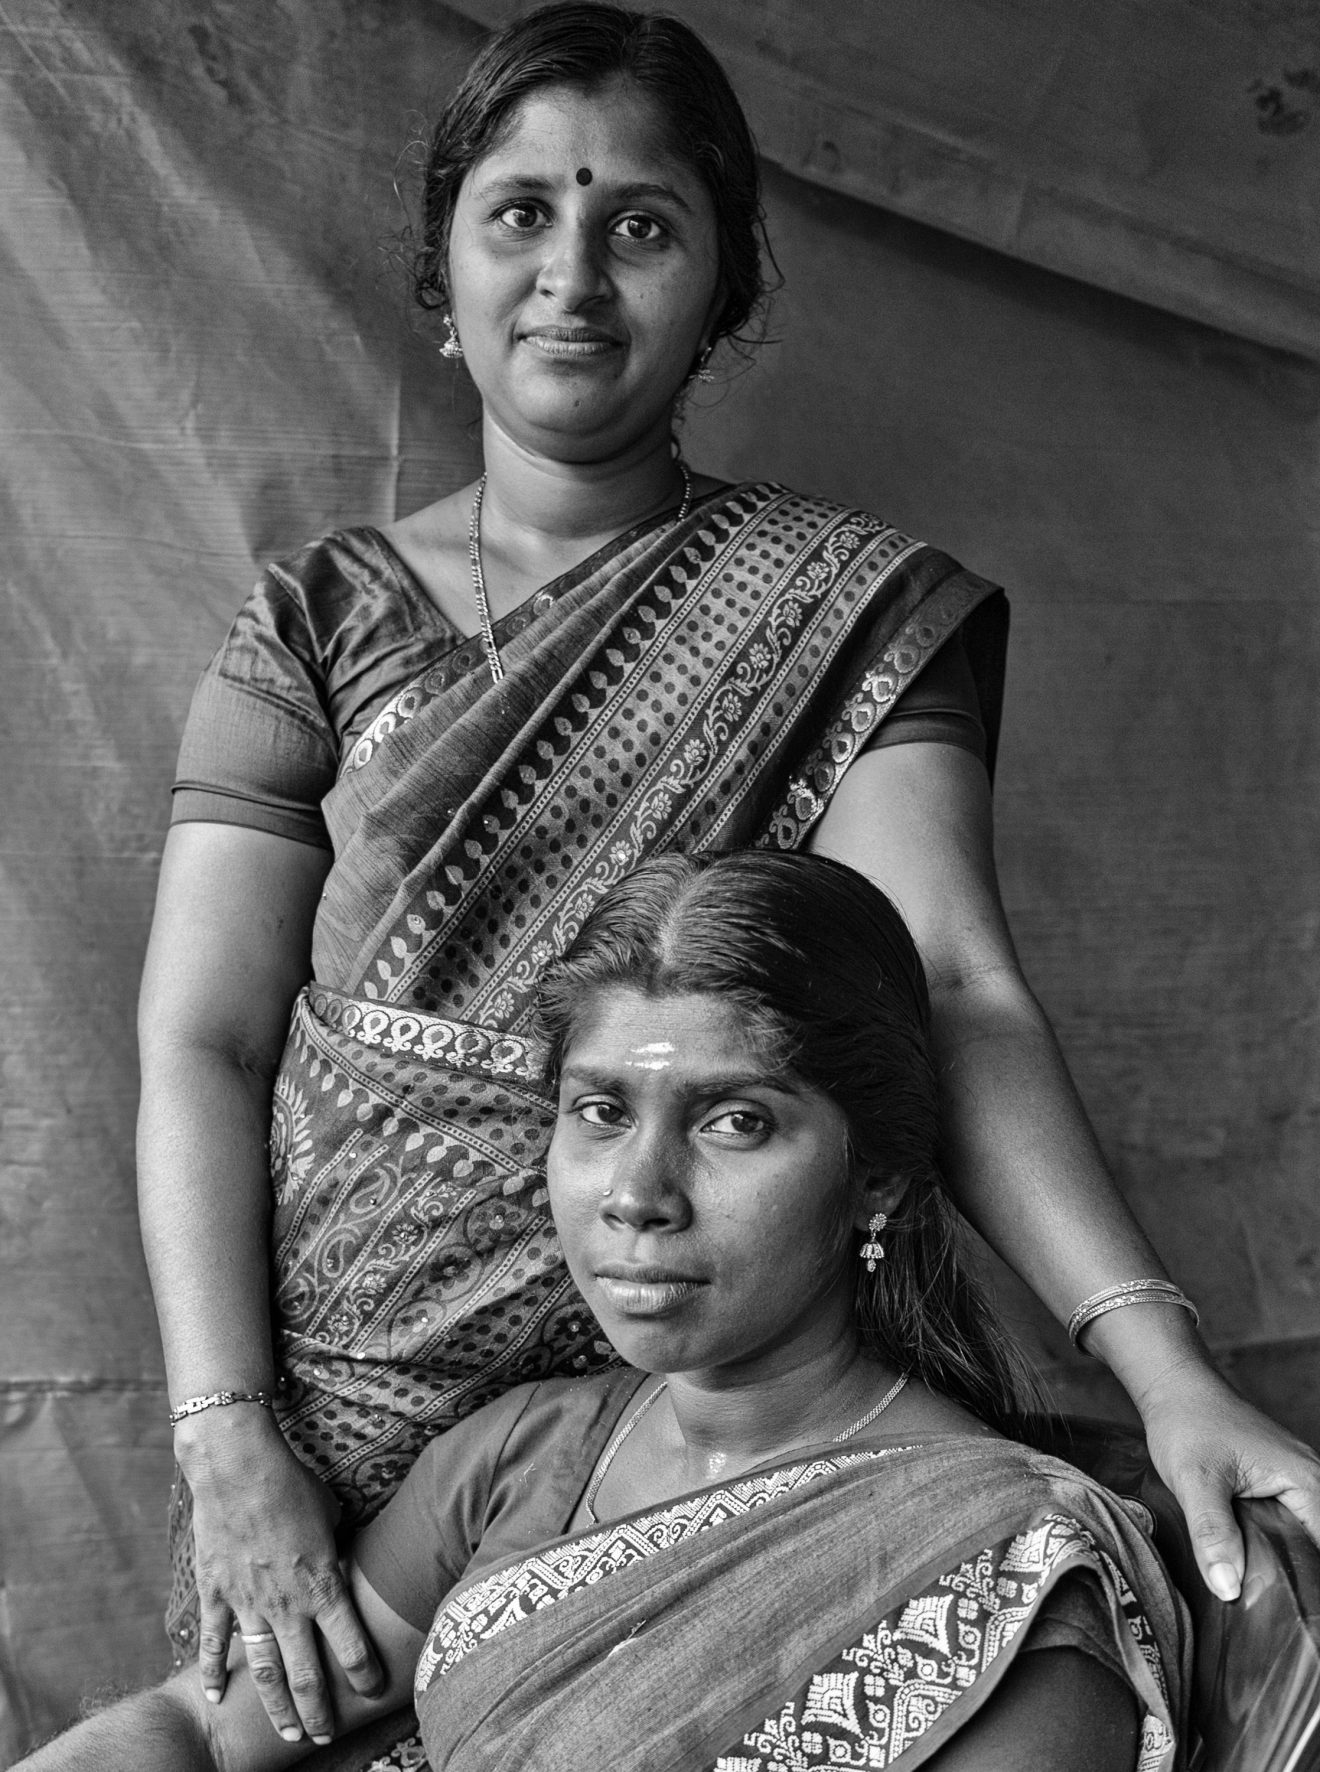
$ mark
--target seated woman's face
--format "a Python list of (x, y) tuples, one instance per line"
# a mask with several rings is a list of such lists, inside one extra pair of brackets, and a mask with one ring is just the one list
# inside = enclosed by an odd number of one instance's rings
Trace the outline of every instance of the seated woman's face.
[(858, 1194), (850, 1177), (844, 1114), (827, 1098), (789, 1073), (775, 1072), (744, 1033), (737, 1010), (719, 998), (697, 994), (653, 999), (628, 988), (605, 988), (588, 998), (565, 1055), (548, 1169), (552, 1209), (572, 1276), (616, 1349), (633, 1365), (663, 1373), (730, 1367), (772, 1373), (853, 1333), (853, 1231)]
[(476, 163), (463, 182), (454, 213), (449, 250), (449, 290), (466, 360), (491, 421), (526, 447), (564, 459), (592, 460), (618, 453), (670, 424), (673, 401), (700, 351), (720, 304), (717, 235), (711, 199), (697, 174), (667, 151), (654, 102), (625, 82), (588, 95), (570, 87), (546, 87), (523, 101), (507, 139)]

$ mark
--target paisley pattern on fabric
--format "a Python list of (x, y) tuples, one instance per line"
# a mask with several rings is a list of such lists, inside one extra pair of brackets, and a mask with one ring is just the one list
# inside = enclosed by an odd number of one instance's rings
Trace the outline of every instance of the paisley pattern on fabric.
[[(761, 484), (735, 488), (694, 510), (683, 523), (625, 538), (532, 600), (500, 634), (506, 677), (498, 686), (454, 655), (427, 668), (354, 743), (322, 808), (335, 851), (313, 934), (314, 985), (296, 1003), (276, 1088), (271, 1145), (274, 1200), (272, 1300), (282, 1377), (281, 1424), (296, 1453), (333, 1487), (351, 1524), (378, 1512), (427, 1440), (518, 1381), (598, 1369), (613, 1357), (567, 1277), (547, 1210), (542, 1163), (553, 1119), (529, 1032), (537, 976), (608, 887), (657, 850), (803, 841), (852, 757), (910, 680), (995, 588), (874, 517)], [(172, 1525), (175, 1582), (169, 1629), (179, 1651), (194, 1654), (197, 1614), (191, 1567), (190, 1498), (180, 1482)]]
[(359, 1013), (319, 988), (300, 1000), (283, 1074), (308, 1096), (330, 1097), (345, 1130), (314, 1168), (275, 1170), (275, 1263), (283, 1366), (292, 1381), (277, 1407), (283, 1429), (300, 1457), (336, 1489), (351, 1523), (370, 1517), (432, 1436), (514, 1384), (556, 1373), (587, 1373), (615, 1360), (569, 1280), (548, 1211), (542, 1159), (552, 1120), (551, 1106), (530, 1078), (525, 1042), (452, 1023), (426, 1029), (463, 1071), (417, 1060), (406, 1039), (388, 1040), (389, 1014), (363, 1004)]

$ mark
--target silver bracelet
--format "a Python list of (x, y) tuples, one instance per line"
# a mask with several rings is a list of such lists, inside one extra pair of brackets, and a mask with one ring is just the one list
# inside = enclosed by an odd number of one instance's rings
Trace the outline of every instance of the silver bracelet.
[(1132, 1305), (1160, 1303), (1175, 1306), (1189, 1311), (1195, 1324), (1199, 1325), (1199, 1313), (1190, 1299), (1174, 1283), (1156, 1279), (1140, 1279), (1122, 1283), (1103, 1290), (1084, 1300), (1074, 1311), (1068, 1320), (1067, 1331), (1073, 1345), (1078, 1347), (1080, 1334), (1097, 1318), (1112, 1311)]
[(265, 1408), (273, 1410), (277, 1392), (260, 1390), (252, 1392), (224, 1390), (212, 1393), (191, 1397), (170, 1409), (168, 1419), (171, 1426), (177, 1425), (181, 1420), (209, 1409), (244, 1402), (256, 1403)]

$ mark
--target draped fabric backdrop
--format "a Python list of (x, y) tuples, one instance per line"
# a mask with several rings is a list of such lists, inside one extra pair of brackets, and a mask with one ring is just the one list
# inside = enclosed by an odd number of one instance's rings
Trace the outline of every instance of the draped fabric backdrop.
[[(1010, 586), (1016, 621), (997, 801), (1000, 866), (1024, 961), (1059, 1030), (1124, 1192), (1203, 1311), (1205, 1332), (1244, 1391), (1319, 1438), (1320, 913), (1317, 909), (1320, 428), (1320, 17), (1310, 0), (1112, 0), (1093, 8), (946, 0), (900, 3), (679, 0), (730, 61), (765, 150), (770, 226), (786, 281), (756, 366), (697, 396), (685, 447), (703, 470), (764, 477), (869, 506)], [(178, 737), (193, 681), (264, 558), (339, 522), (386, 520), (469, 478), (476, 462), (473, 393), (407, 315), (386, 247), (410, 132), (435, 109), (500, 6), (417, 0), (9, 0), (0, 12), (0, 403), (4, 595), (0, 690), (8, 738), (0, 842), (5, 1078), (0, 1226), (0, 1766), (71, 1714), (81, 1693), (159, 1672), (169, 1445), (160, 1354), (133, 1213), (134, 1002)], [(1119, 1412), (1117, 1391), (1007, 1278), (1003, 1298), (1070, 1406)]]

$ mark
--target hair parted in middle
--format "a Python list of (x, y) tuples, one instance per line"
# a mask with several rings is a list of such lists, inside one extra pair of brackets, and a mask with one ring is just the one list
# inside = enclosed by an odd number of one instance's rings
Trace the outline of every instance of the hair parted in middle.
[(857, 1319), (864, 1346), (1007, 1431), (1020, 1431), (1033, 1386), (1018, 1352), (997, 1325), (960, 1252), (957, 1215), (940, 1173), (940, 1094), (930, 1046), (930, 1008), (924, 970), (906, 925), (888, 898), (859, 872), (827, 858), (760, 849), (692, 856), (667, 853), (645, 862), (605, 893), (562, 958), (550, 964), (541, 979), (537, 1017), (547, 1045), (546, 1080), (555, 1089), (579, 1019), (601, 989), (626, 988), (656, 997), (704, 993), (737, 1006), (750, 1039), (770, 1060), (832, 1100), (847, 1121), (851, 1170), (859, 1192), (866, 1175), (901, 1178), (906, 1189), (886, 1228), (886, 1258), (873, 1275), (858, 1261)]

